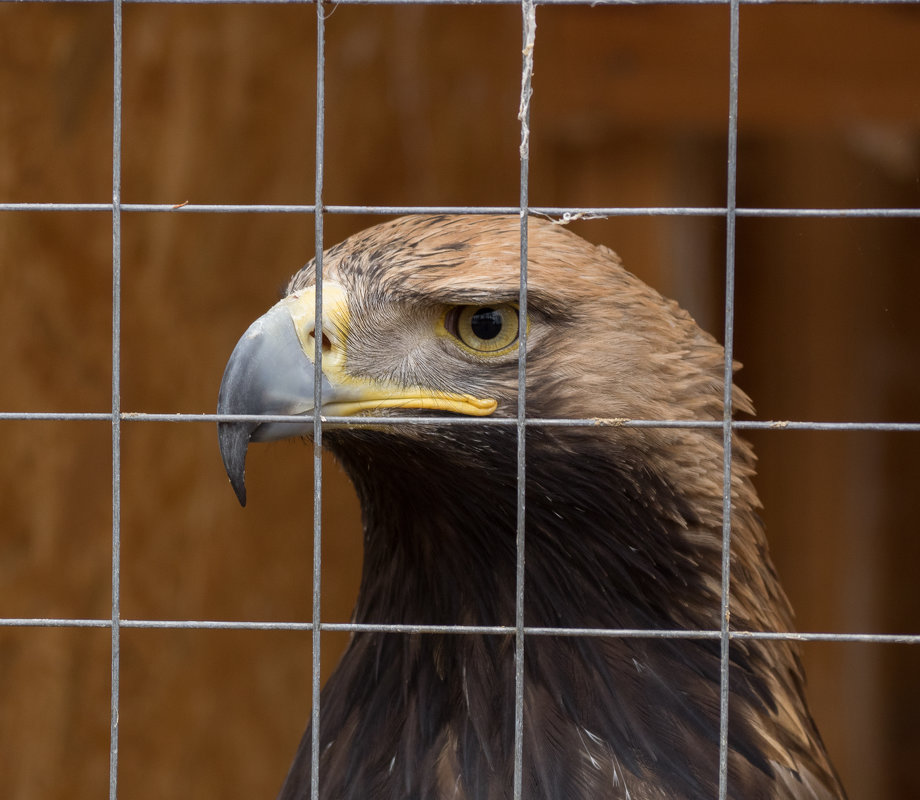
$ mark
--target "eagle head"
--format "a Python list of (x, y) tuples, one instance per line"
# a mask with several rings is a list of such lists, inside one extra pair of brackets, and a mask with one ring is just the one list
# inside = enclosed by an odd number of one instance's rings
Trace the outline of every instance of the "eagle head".
[[(523, 608), (526, 626), (557, 630), (556, 635), (526, 635), (523, 681), (523, 795), (530, 800), (569, 798), (712, 798), (718, 793), (723, 495), (731, 498), (731, 623), (737, 630), (790, 631), (792, 615), (769, 558), (753, 483), (754, 457), (749, 445), (733, 434), (730, 483), (724, 486), (724, 349), (686, 314), (626, 270), (615, 254), (545, 220), (529, 218), (525, 306), (521, 302), (521, 219), (509, 216), (433, 216), (396, 219), (361, 232), (323, 253), (321, 292), (313, 261), (293, 276), (284, 298), (250, 326), (233, 350), (220, 387), (218, 413), (248, 417), (218, 422), (221, 455), (236, 496), (245, 504), (244, 463), (249, 443), (312, 433), (315, 410), (325, 419), (321, 441), (338, 457), (358, 490), (365, 530), (364, 566), (354, 621), (367, 624), (513, 626), (515, 618), (518, 512), (524, 499), (525, 562)], [(357, 632), (322, 694), (320, 796), (332, 798), (509, 798), (515, 719), (514, 627), (471, 634)], [(732, 797), (828, 799), (844, 796), (805, 704), (801, 664), (793, 641), (734, 638), (730, 648), (728, 779)], [(312, 753), (309, 728), (281, 794), (286, 799), (307, 797)], [(732, 388), (732, 409), (752, 410), (746, 395)], [(606, 635), (566, 633), (569, 628), (609, 631)]]

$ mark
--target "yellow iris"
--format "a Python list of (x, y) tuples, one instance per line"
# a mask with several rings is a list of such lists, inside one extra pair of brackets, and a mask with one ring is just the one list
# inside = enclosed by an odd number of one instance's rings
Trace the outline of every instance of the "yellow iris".
[(506, 304), (457, 306), (450, 309), (444, 319), (444, 328), (470, 350), (479, 354), (496, 355), (506, 352), (516, 343), (519, 333), (519, 317), (517, 309), (513, 304)]

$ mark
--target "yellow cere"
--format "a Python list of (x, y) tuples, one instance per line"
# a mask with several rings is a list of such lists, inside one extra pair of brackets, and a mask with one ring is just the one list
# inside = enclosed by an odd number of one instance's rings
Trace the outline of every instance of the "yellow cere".
[[(323, 351), (323, 367), (325, 372), (329, 369), (344, 369), (345, 348), (342, 337), (347, 335), (349, 327), (349, 311), (347, 294), (341, 285), (332, 281), (324, 281), (322, 291), (323, 336), (332, 343), (332, 348)], [(300, 291), (293, 293), (280, 302), (287, 307), (292, 318), (301, 347), (310, 360), (314, 361), (315, 351), (315, 312), (316, 290), (314, 285)]]

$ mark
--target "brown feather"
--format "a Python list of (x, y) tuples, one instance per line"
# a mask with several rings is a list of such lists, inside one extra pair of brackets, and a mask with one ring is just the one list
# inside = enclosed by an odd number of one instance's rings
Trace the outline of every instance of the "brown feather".
[[(529, 429), (527, 441), (526, 624), (626, 628), (719, 629), (723, 443), (719, 429), (595, 427)], [(494, 428), (402, 428), (330, 430), (323, 437), (355, 482), (364, 512), (366, 540), (364, 574), (355, 614), (357, 622), (468, 624), (514, 624), (515, 441), (513, 432)], [(718, 643), (710, 640), (531, 636), (525, 652), (525, 798), (712, 798), (717, 784)], [(513, 637), (357, 634), (323, 694), (320, 795), (332, 798), (510, 798), (513, 733)], [(529, 219), (527, 405), (528, 417), (722, 421), (723, 350), (689, 315), (624, 269), (616, 255), (544, 220)], [(519, 220), (515, 217), (434, 217), (400, 218), (357, 234), (324, 254), (324, 277), (341, 283), (350, 294), (349, 371), (354, 374), (498, 399), (497, 416), (514, 417), (517, 409), (517, 354), (489, 363), (459, 356), (431, 337), (431, 324), (451, 305), (516, 301), (519, 283)], [(735, 639), (731, 646), (729, 796), (747, 798), (844, 798), (805, 702), (803, 671), (794, 642)], [(735, 630), (790, 631), (792, 614), (770, 559), (752, 481), (756, 461), (750, 446), (736, 435), (733, 446), (731, 623)], [(309, 796), (309, 728), (281, 796), (288, 799)], [(291, 279), (290, 292), (315, 282), (311, 263)], [(752, 412), (748, 396), (734, 388), (733, 408)]]

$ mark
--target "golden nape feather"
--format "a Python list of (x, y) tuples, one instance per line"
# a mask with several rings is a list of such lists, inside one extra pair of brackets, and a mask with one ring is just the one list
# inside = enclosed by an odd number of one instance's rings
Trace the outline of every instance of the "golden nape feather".
[[(294, 274), (284, 299), (258, 319), (237, 344), (224, 373), (218, 408), (222, 414), (298, 414), (302, 423), (221, 422), (221, 454), (237, 496), (245, 503), (244, 467), (248, 443), (312, 433), (315, 379), (322, 379), (322, 416), (357, 418), (323, 427), (323, 440), (350, 476), (362, 505), (366, 547), (355, 622), (376, 624), (513, 626), (516, 606), (517, 438), (515, 427), (493, 421), (517, 416), (520, 332), (526, 331), (526, 415), (534, 420), (607, 418), (686, 421), (723, 419), (724, 355), (721, 346), (678, 307), (625, 270), (616, 255), (542, 219), (529, 219), (527, 314), (519, 305), (520, 219), (506, 216), (405, 217), (370, 228), (327, 250), (323, 257), (322, 335), (318, 347), (314, 263)], [(526, 427), (525, 622), (527, 626), (648, 631), (631, 636), (527, 635), (524, 644), (522, 797), (531, 800), (606, 798), (711, 800), (719, 793), (720, 641), (679, 634), (720, 628), (723, 455), (721, 428), (533, 424)], [(321, 693), (319, 792), (322, 798), (448, 798), (487, 800), (512, 797), (515, 705), (514, 633), (449, 634), (358, 632)], [(751, 800), (845, 797), (805, 703), (803, 670), (793, 641), (741, 639), (731, 641), (727, 776), (729, 797)], [(735, 436), (732, 457), (731, 625), (736, 630), (789, 632), (792, 615), (772, 565), (757, 510), (752, 449)], [(284, 800), (310, 797), (312, 730), (308, 727), (280, 795)], [(749, 398), (734, 388), (733, 408), (751, 412)], [(400, 424), (400, 418), (422, 416), (426, 424)]]

